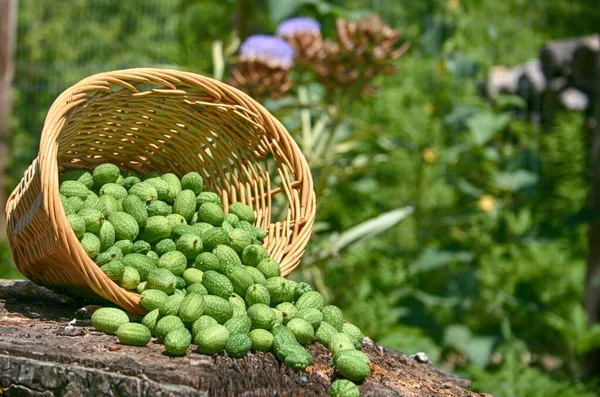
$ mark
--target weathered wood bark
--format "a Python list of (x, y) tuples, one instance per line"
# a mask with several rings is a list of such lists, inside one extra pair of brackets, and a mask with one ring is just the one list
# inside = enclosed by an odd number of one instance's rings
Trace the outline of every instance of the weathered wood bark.
[[(271, 353), (252, 353), (242, 359), (232, 359), (222, 355), (204, 356), (191, 351), (184, 357), (172, 358), (164, 355), (162, 345), (152, 343), (147, 347), (121, 346), (115, 337), (96, 332), (77, 310), (82, 305), (26, 281), (0, 280), (0, 396), (80, 396), (93, 395), (154, 396), (323, 396), (335, 372), (327, 363), (331, 356), (324, 347), (316, 343), (309, 348), (315, 359), (315, 364), (297, 374), (281, 365)], [(372, 375), (360, 386), (361, 396), (478, 396), (464, 388), (471, 386), (469, 381), (437, 370), (428, 364), (421, 363), (399, 352), (383, 348), (371, 342), (363, 348), (372, 361)], [(74, 318), (78, 318), (75, 324), (68, 325)]]
[[(14, 56), (16, 36), (16, 20), (17, 0), (0, 0), (0, 210), (0, 225), (5, 225), (5, 214), (4, 210), (6, 203), (6, 160), (8, 152), (8, 142), (10, 134), (10, 124), (9, 117), (11, 109), (11, 88), (14, 71)], [(5, 229), (0, 227), (0, 241), (5, 240)]]

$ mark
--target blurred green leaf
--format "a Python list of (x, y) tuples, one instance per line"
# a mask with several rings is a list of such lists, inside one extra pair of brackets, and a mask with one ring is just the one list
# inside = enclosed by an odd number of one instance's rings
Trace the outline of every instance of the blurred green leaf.
[(532, 186), (538, 182), (538, 177), (531, 172), (524, 170), (518, 170), (513, 172), (499, 172), (494, 175), (494, 181), (497, 186), (501, 189), (515, 192), (528, 187)]
[(450, 127), (455, 130), (459, 130), (465, 127), (467, 120), (472, 116), (481, 110), (477, 107), (469, 105), (458, 105), (453, 108), (451, 112), (444, 116), (444, 123)]
[(443, 19), (442, 15), (430, 15), (425, 22), (424, 31), (420, 39), (421, 47), (425, 53), (431, 55), (440, 52), (444, 43), (450, 36), (453, 30), (453, 25), (449, 22)]
[[(373, 14), (373, 10), (364, 8), (362, 9), (349, 9), (344, 7), (334, 6), (330, 6), (329, 10), (334, 16), (343, 18), (349, 20), (354, 21), (368, 16)], [(327, 9), (327, 8), (323, 6), (327, 3), (323, 3), (319, 11), (321, 14), (325, 14)]]
[(454, 252), (439, 250), (430, 246), (412, 263), (409, 269), (410, 273), (414, 274), (434, 270), (446, 266), (455, 261), (462, 262), (468, 262), (473, 260), (474, 256), (472, 253), (463, 251), (461, 252)]
[(457, 184), (461, 191), (466, 194), (475, 197), (480, 197), (483, 195), (483, 191), (472, 184), (465, 179), (464, 178), (460, 178)]
[(520, 109), (526, 109), (527, 105), (526, 101), (522, 97), (515, 95), (500, 94), (495, 99), (495, 103), (498, 108), (503, 109), (513, 108)]
[(443, 339), (443, 343), (447, 346), (453, 347), (462, 350), (463, 347), (469, 343), (472, 337), (471, 330), (470, 332), (469, 328), (463, 325), (451, 325), (445, 328)]
[(578, 354), (584, 354), (590, 351), (595, 349), (600, 348), (600, 323), (592, 325), (577, 341), (577, 350)]
[(495, 342), (495, 338), (491, 337), (486, 337), (474, 336), (469, 328), (463, 325), (451, 325), (445, 329), (444, 336), (444, 344), (456, 350), (465, 354), (470, 361), (481, 367), (485, 367), (489, 361), (492, 353)]
[(325, 15), (331, 12), (332, 8), (330, 4), (323, 0), (269, 0), (268, 4), (271, 22), (276, 23), (280, 22), (285, 19), (290, 17), (299, 9), (304, 5), (311, 5), (315, 7), (316, 11), (320, 14)]
[(270, 15), (271, 22), (276, 23), (280, 22), (295, 13), (298, 8), (307, 2), (303, 0), (269, 0), (268, 4)]
[(483, 145), (493, 138), (495, 134), (503, 129), (507, 126), (511, 119), (510, 115), (506, 113), (497, 114), (489, 112), (484, 112), (473, 115), (467, 122), (473, 141), (478, 145)]
[(466, 54), (459, 52), (453, 52), (448, 55), (445, 61), (446, 69), (452, 74), (457, 77), (464, 78), (474, 77), (477, 73), (478, 67), (477, 63), (470, 59)]
[(491, 337), (474, 337), (463, 349), (470, 361), (483, 368), (487, 366), (491, 357), (495, 343), (495, 338)]
[(407, 217), (414, 211), (414, 207), (406, 207), (390, 211), (368, 220), (336, 236), (332, 237), (332, 244), (334, 252), (338, 252), (348, 245), (357, 241), (374, 236), (390, 228)]

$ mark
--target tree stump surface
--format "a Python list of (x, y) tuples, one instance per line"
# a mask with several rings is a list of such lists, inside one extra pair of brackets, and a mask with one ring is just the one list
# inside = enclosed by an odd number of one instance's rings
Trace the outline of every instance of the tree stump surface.
[[(315, 358), (315, 363), (304, 372), (296, 373), (282, 365), (271, 353), (251, 353), (243, 359), (234, 359), (221, 355), (205, 356), (194, 352), (193, 345), (185, 357), (172, 358), (164, 354), (164, 346), (152, 342), (146, 347), (121, 346), (115, 337), (95, 331), (86, 317), (81, 303), (25, 281), (0, 280), (0, 396), (265, 396), (324, 396), (336, 372), (328, 364), (331, 355), (321, 344), (313, 344), (308, 348)], [(467, 390), (472, 382), (444, 372), (394, 350), (384, 348), (369, 341), (362, 349), (371, 359), (372, 374), (359, 388), (362, 396), (484, 396)]]

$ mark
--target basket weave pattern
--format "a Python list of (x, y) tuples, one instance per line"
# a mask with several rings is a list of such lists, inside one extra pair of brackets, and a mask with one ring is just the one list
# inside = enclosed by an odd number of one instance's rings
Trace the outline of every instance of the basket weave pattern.
[[(152, 171), (171, 172), (181, 176), (190, 171), (197, 171), (202, 175), (207, 190), (220, 194), (226, 212), (230, 203), (240, 201), (249, 204), (257, 213), (256, 225), (268, 230), (264, 243), (272, 258), (280, 262), (283, 276), (289, 274), (299, 263), (311, 233), (315, 212), (315, 199), (311, 174), (305, 159), (296, 144), (282, 125), (263, 107), (245, 94), (225, 84), (196, 74), (163, 69), (129, 69), (90, 76), (63, 92), (49, 110), (42, 132), (39, 154), (7, 202), (7, 233), (16, 265), (23, 274), (36, 283), (56, 288), (65, 287), (72, 292), (87, 294), (90, 290), (132, 312), (143, 313), (138, 294), (121, 288), (108, 278), (86, 254), (70, 227), (60, 201), (58, 177), (60, 172), (71, 169), (88, 168), (107, 162), (116, 163), (123, 169), (145, 174)], [(282, 219), (275, 219), (279, 212), (283, 213)]]

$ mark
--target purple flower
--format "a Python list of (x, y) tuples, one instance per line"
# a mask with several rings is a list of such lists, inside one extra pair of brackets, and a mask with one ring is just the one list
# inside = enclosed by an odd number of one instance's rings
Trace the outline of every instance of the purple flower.
[(259, 60), (272, 67), (281, 67), (288, 68), (293, 65), (294, 53), (294, 49), (283, 39), (267, 35), (254, 35), (247, 38), (242, 44), (240, 48), (240, 55), (241, 59), (252, 60)]
[(283, 36), (294, 35), (298, 33), (311, 32), (320, 33), (320, 24), (315, 20), (311, 18), (305, 17), (297, 17), (295, 18), (291, 18), (284, 21), (278, 26), (276, 33), (277, 36)]

